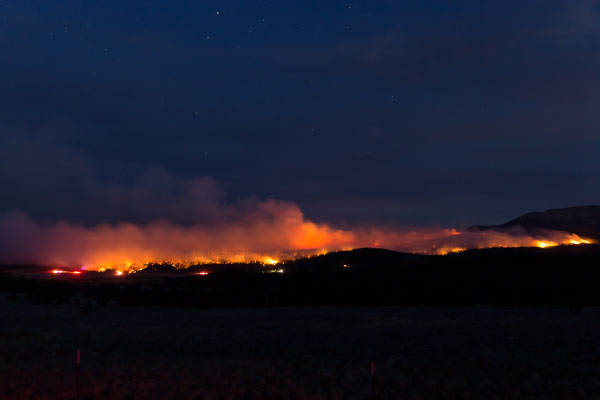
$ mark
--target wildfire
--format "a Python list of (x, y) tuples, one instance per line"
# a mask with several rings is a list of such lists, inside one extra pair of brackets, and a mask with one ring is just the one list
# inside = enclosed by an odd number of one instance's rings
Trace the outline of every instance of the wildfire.
[[(312, 250), (303, 249), (299, 251), (273, 251), (278, 255), (268, 255), (255, 252), (227, 252), (223, 251), (216, 254), (197, 254), (190, 258), (155, 258), (148, 250), (149, 254), (141, 257), (140, 261), (135, 261), (135, 251), (131, 251), (127, 248), (120, 251), (111, 250), (103, 251), (99, 248), (89, 254), (89, 261), (83, 267), (88, 270), (105, 271), (113, 270), (116, 276), (122, 276), (125, 272), (129, 273), (138, 271), (145, 268), (150, 264), (168, 264), (180, 268), (186, 268), (192, 265), (255, 262), (268, 266), (275, 266), (284, 261), (300, 258), (321, 255), (331, 251), (345, 250), (362, 247), (378, 247), (423, 254), (444, 255), (461, 252), (468, 249), (498, 247), (506, 248), (513, 247), (530, 247), (547, 248), (562, 245), (576, 245), (593, 243), (593, 240), (581, 238), (577, 235), (560, 232), (543, 232), (551, 238), (538, 238), (529, 236), (499, 232), (458, 232), (454, 230), (443, 231), (437, 236), (432, 236), (430, 232), (423, 234), (424, 240), (419, 241), (414, 232), (402, 235), (397, 233), (371, 232), (367, 235), (354, 233), (356, 245), (351, 247), (346, 246), (342, 248), (334, 246)], [(51, 273), (56, 274), (67, 273), (77, 275), (82, 271), (71, 271), (55, 269)], [(202, 271), (195, 274), (203, 276), (208, 275), (208, 271)], [(283, 272), (282, 268), (265, 271), (268, 272)], [(411, 240), (407, 244), (407, 238)]]
[[(327, 224), (321, 224), (305, 219), (298, 207), (289, 203), (269, 201), (258, 205), (255, 214), (236, 220), (208, 226), (183, 226), (163, 221), (142, 225), (123, 223), (115, 225), (103, 224), (93, 227), (86, 227), (64, 223), (42, 226), (32, 221), (24, 214), (0, 215), (0, 232), (12, 232), (4, 236), (0, 248), (4, 263), (30, 263), (55, 266), (54, 274), (70, 274), (77, 275), (86, 270), (111, 271), (117, 276), (142, 270), (151, 264), (167, 263), (178, 268), (185, 268), (191, 265), (256, 262), (270, 269), (288, 260), (315, 256), (334, 251), (373, 247), (412, 253), (441, 255), (473, 249), (496, 247), (533, 247), (546, 248), (561, 245), (591, 244), (593, 240), (562, 231), (540, 230), (532, 233), (516, 227), (499, 231), (462, 231), (450, 228), (381, 229), (372, 228), (336, 229)], [(67, 267), (78, 268), (70, 272)]]
[(279, 261), (273, 258), (269, 257), (265, 257), (262, 261), (264, 264), (275, 265), (279, 263)]
[(458, 253), (467, 250), (467, 248), (459, 247), (453, 247), (451, 248), (444, 248), (436, 249), (436, 251), (434, 251), (434, 254), (441, 255), (446, 255), (452, 253)]
[(591, 240), (579, 239), (578, 240), (574, 239), (570, 239), (567, 244), (573, 245), (586, 244), (591, 244), (592, 242)]
[[(469, 249), (499, 247), (503, 248), (518, 247), (530, 247), (547, 248), (562, 245), (577, 245), (594, 243), (591, 239), (584, 239), (577, 235), (560, 232), (542, 232), (553, 239), (537, 238), (525, 235), (519, 235), (502, 232), (473, 232), (458, 233), (453, 231), (433, 238), (426, 235), (427, 239), (420, 242), (412, 240), (409, 244), (386, 240), (386, 236), (377, 237), (378, 247), (423, 254), (442, 255), (462, 252)], [(266, 266), (273, 267), (285, 261), (325, 254), (330, 251), (337, 251), (341, 248), (332, 247), (328, 249), (321, 248), (314, 250), (306, 250), (294, 252), (278, 252), (276, 256), (254, 253), (221, 253), (217, 256), (199, 256), (189, 259), (167, 259), (152, 261), (149, 257), (143, 258), (141, 263), (133, 261), (130, 253), (120, 253), (108, 251), (104, 253), (94, 252), (94, 255), (103, 259), (98, 264), (90, 263), (85, 266), (86, 270), (107, 271), (114, 271), (115, 277), (145, 269), (150, 264), (168, 264), (181, 269), (194, 265), (205, 264), (218, 264), (244, 262), (257, 262)], [(52, 274), (68, 274), (77, 275), (83, 272), (79, 270), (73, 270), (53, 269)], [(373, 247), (368, 241), (364, 243), (358, 243), (356, 247)], [(282, 273), (284, 269), (265, 269), (265, 272), (273, 272)], [(208, 271), (195, 272), (195, 275), (204, 276), (209, 275)], [(122, 257), (127, 257), (125, 261), (118, 261)], [(349, 264), (343, 267), (348, 268)]]
[[(344, 246), (343, 250), (362, 247), (380, 247), (407, 252), (436, 255), (443, 255), (462, 252), (470, 249), (493, 248), (530, 247), (547, 248), (562, 245), (576, 245), (593, 243), (592, 239), (585, 239), (573, 234), (551, 231), (543, 231), (544, 238), (538, 238), (526, 235), (502, 232), (458, 232), (454, 230), (448, 230), (436, 237), (431, 237), (429, 233), (424, 235), (426, 240), (419, 241), (414, 239), (414, 231), (407, 235), (411, 238), (411, 243), (401, 243), (406, 236), (395, 234), (377, 233), (375, 241), (368, 236), (363, 242), (357, 241), (357, 245), (350, 248)], [(311, 250), (276, 252), (276, 256), (257, 253), (233, 253), (221, 252), (218, 256), (200, 255), (190, 259), (169, 259), (150, 261), (146, 258), (144, 262), (136, 263), (129, 259), (125, 262), (115, 262), (111, 265), (104, 261), (101, 268), (93, 264), (87, 265), (87, 269), (94, 270), (116, 269), (116, 275), (122, 275), (124, 271), (133, 272), (143, 269), (151, 263), (172, 265), (181, 269), (194, 265), (205, 264), (219, 264), (245, 262), (255, 262), (272, 267), (282, 262), (300, 258), (308, 258), (343, 249), (333, 246), (328, 249), (322, 248)], [(107, 252), (101, 255), (105, 259), (119, 259), (119, 254)], [(275, 272), (282, 273), (284, 269), (266, 269), (265, 272)], [(208, 271), (201, 271), (194, 274), (203, 276), (208, 275)]]
[(455, 246), (449, 245), (438, 247), (434, 245), (430, 251), (422, 251), (419, 253), (443, 255), (461, 252), (470, 249), (495, 248), (534, 247), (543, 248), (555, 247), (562, 245), (572, 245), (591, 244), (595, 242), (591, 239), (584, 239), (575, 234), (571, 234), (559, 231), (540, 231), (540, 235), (549, 237), (539, 238), (515, 233), (499, 232), (492, 231), (490, 232), (485, 232), (464, 233), (459, 235), (449, 242), (472, 244), (465, 246)]

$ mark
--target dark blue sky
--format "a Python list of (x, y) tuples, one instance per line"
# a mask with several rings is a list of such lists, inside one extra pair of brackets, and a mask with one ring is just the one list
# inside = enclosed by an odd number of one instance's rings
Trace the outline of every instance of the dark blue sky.
[[(499, 223), (531, 210), (599, 203), (600, 6), (594, 1), (305, 1), (148, 1), (144, 2), (30, 1), (0, 1), (0, 212), (18, 208), (44, 221), (67, 220), (88, 223), (121, 220), (143, 221), (175, 215), (172, 208), (188, 195), (191, 179), (205, 177), (190, 201), (225, 204), (272, 198), (296, 202), (310, 219), (344, 225), (361, 223), (409, 225)], [(199, 222), (184, 215), (177, 214), (178, 222)]]

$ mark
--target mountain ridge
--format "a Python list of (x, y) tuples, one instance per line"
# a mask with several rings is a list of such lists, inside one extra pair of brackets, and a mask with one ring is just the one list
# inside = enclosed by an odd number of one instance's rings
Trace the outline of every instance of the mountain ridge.
[(600, 205), (587, 205), (562, 208), (548, 209), (544, 211), (530, 212), (514, 219), (499, 225), (477, 225), (469, 227), (468, 230), (473, 231), (487, 230), (504, 231), (510, 228), (517, 226), (524, 228), (527, 232), (534, 232), (541, 229), (563, 231), (576, 234), (580, 236), (600, 240)]

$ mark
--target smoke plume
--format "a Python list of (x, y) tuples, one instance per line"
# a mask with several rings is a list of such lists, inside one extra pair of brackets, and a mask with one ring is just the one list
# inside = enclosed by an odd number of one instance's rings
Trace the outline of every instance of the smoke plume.
[(252, 209), (233, 208), (229, 210), (234, 217), (209, 224), (182, 225), (163, 220), (142, 224), (127, 223), (101, 224), (89, 227), (65, 222), (42, 225), (20, 211), (0, 215), (0, 263), (26, 263), (94, 269), (140, 269), (145, 263), (166, 261), (183, 265), (210, 262), (241, 262), (256, 261), (266, 263), (275, 263), (283, 259), (354, 248), (373, 247), (425, 254), (444, 254), (473, 248), (534, 246), (543, 247), (565, 244), (578, 244), (586, 241), (576, 235), (558, 231), (541, 231), (534, 235), (527, 234), (518, 227), (506, 232), (486, 231), (474, 232), (443, 228), (385, 229), (362, 227), (342, 230), (323, 223), (317, 223), (306, 219), (298, 206), (288, 202), (269, 200), (256, 203)]

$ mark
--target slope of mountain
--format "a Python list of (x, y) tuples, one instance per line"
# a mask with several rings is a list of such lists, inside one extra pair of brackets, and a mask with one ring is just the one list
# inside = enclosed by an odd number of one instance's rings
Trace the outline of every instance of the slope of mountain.
[(500, 230), (517, 226), (520, 226), (531, 232), (539, 229), (560, 230), (595, 239), (600, 240), (600, 206), (592, 205), (590, 206), (581, 206), (556, 209), (550, 209), (543, 212), (531, 212), (500, 225), (492, 226), (472, 226), (469, 230), (485, 230), (487, 229)]

